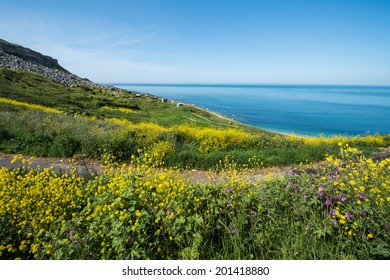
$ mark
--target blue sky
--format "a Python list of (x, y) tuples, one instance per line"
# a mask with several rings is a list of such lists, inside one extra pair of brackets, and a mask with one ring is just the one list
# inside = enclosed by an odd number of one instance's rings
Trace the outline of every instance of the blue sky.
[(360, 0), (317, 1), (273, 0), (129, 0), (125, 1), (53, 0), (0, 0), (0, 38), (28, 47), (58, 59), (61, 65), (78, 75), (98, 82), (159, 83), (255, 83), (300, 84), (337, 84), (390, 85), (390, 1)]

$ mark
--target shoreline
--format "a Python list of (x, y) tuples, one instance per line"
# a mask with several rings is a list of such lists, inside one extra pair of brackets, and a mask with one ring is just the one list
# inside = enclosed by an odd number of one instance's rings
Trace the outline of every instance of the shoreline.
[(220, 113), (218, 113), (207, 108), (204, 108), (197, 105), (181, 101), (175, 100), (170, 100), (176, 103), (181, 103), (185, 105), (186, 106), (191, 106), (199, 110), (206, 112), (215, 116), (221, 119), (232, 122), (233, 123), (251, 127), (258, 129), (264, 130), (268, 132), (269, 132), (286, 136), (294, 136), (300, 138), (309, 138), (318, 137), (320, 136), (315, 136), (301, 135), (293, 133), (283, 132), (275, 130), (259, 127), (245, 123), (240, 122), (234, 119), (235, 118), (230, 118)]
[(241, 123), (232, 118), (230, 118), (220, 113), (218, 113), (207, 108), (200, 107), (194, 104), (192, 104), (180, 101), (180, 103), (182, 103), (188, 106), (191, 106), (197, 109), (201, 110), (217, 117), (224, 120), (236, 123)]
[(186, 106), (191, 106), (195, 108), (213, 115), (221, 119), (232, 122), (233, 123), (251, 127), (258, 129), (264, 130), (268, 132), (269, 132), (286, 136), (292, 136), (300, 138), (313, 138), (318, 137), (320, 136), (315, 136), (301, 135), (293, 133), (283, 132), (275, 130), (268, 129), (260, 127), (259, 127), (245, 123), (240, 122), (234, 119), (235, 118), (230, 118), (220, 113), (218, 113), (207, 108), (204, 108), (197, 105), (181, 101), (175, 100), (171, 100), (176, 103), (181, 103), (185, 105)]
[[(309, 137), (311, 136), (299, 135), (294, 133), (282, 132), (265, 128), (259, 127), (249, 124), (243, 123), (238, 121), (233, 118), (230, 118), (220, 113), (218, 113), (207, 108), (204, 108), (194, 104), (179, 100), (177, 100), (166, 98), (170, 101), (174, 103), (180, 103), (186, 106), (191, 106), (197, 109), (208, 113), (226, 121), (251, 127), (258, 129), (260, 129), (273, 133), (288, 136), (295, 136), (301, 138), (305, 137)], [(136, 92), (147, 95), (151, 95), (155, 96), (159, 98), (165, 98), (164, 96), (159, 95), (152, 93), (144, 92), (136, 90), (129, 89), (121, 87), (122, 86), (129, 86), (134, 85), (132, 84), (112, 84), (108, 86), (112, 86), (122, 90)]]
[[(214, 111), (211, 109), (202, 107), (189, 102), (180, 101), (181, 95), (179, 94), (173, 94), (175, 99), (167, 98), (169, 100), (173, 102), (180, 103), (187, 106), (191, 106), (196, 109), (201, 110), (221, 119), (232, 123), (233, 124), (239, 124), (255, 128), (266, 131), (271, 133), (275, 133), (280, 135), (291, 136), (301, 138), (316, 138), (323, 137), (327, 138), (336, 137), (352, 137), (368, 135), (390, 135), (390, 133), (379, 133), (381, 132), (370, 133), (370, 130), (364, 131), (362, 129), (352, 129), (351, 133), (348, 133), (348, 129), (345, 131), (337, 131), (340, 129), (333, 129), (333, 131), (331, 127), (323, 127), (330, 131), (327, 133), (322, 131), (317, 133), (310, 132), (310, 129), (301, 133), (297, 133), (293, 131), (282, 131), (278, 129), (264, 127), (239, 121), (235, 118), (234, 112), (230, 112), (234, 117), (229, 117), (219, 112)], [(152, 95), (164, 97), (164, 94), (158, 93), (149, 93), (145, 92), (146, 89), (142, 90), (132, 89), (128, 86), (134, 85), (135, 86), (144, 84), (117, 84), (113, 86), (119, 86), (119, 88), (127, 90), (135, 91), (149, 95)], [(147, 86), (155, 86), (157, 85), (151, 84), (147, 84)], [(167, 93), (168, 97), (171, 94)], [(305, 126), (310, 128), (310, 125)], [(362, 130), (362, 132), (358, 131)]]

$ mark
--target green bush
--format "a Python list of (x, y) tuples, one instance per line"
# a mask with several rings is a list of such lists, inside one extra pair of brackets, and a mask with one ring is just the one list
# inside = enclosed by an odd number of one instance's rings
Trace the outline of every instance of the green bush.
[(53, 142), (50, 146), (50, 148), (49, 155), (55, 157), (70, 157), (79, 152), (81, 148), (81, 144), (80, 141), (76, 140), (72, 135), (68, 135), (64, 134), (64, 135), (57, 136)]

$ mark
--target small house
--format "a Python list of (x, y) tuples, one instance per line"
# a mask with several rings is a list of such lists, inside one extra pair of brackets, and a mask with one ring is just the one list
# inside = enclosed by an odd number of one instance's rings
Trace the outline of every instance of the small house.
[(182, 103), (178, 103), (177, 102), (176, 107), (180, 107), (185, 105)]

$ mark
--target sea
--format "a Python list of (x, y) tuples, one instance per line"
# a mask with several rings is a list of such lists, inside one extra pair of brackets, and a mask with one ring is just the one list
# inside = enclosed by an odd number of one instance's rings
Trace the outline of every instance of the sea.
[(221, 84), (116, 84), (115, 86), (126, 89), (160, 96), (171, 100), (180, 101), (191, 104), (219, 113), (243, 123), (276, 132), (299, 135), (314, 136), (325, 135), (323, 136), (342, 135), (347, 136), (369, 134), (390, 134), (390, 86), (346, 86), (314, 85), (243, 85)]

